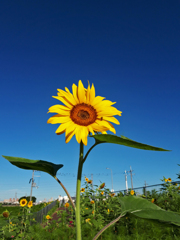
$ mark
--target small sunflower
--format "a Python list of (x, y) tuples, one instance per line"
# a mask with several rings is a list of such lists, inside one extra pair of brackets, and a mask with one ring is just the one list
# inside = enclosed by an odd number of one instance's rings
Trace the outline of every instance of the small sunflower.
[(88, 222), (90, 221), (90, 218), (89, 218), (84, 221)]
[(89, 180), (88, 183), (91, 184), (92, 184), (92, 180)]
[(88, 208), (84, 208), (87, 210), (88, 210)]
[(115, 193), (113, 193), (109, 195), (112, 197), (115, 196)]
[(31, 201), (28, 202), (28, 207), (31, 208), (33, 206), (33, 202)]
[(69, 203), (65, 203), (64, 207), (65, 206), (67, 208), (68, 208), (70, 204)]
[(85, 188), (81, 188), (81, 192), (85, 192)]
[(89, 203), (94, 204), (94, 200), (90, 200), (92, 201)]
[(102, 196), (104, 193), (104, 191), (102, 191), (101, 194)]
[(12, 224), (12, 222), (8, 222), (11, 224)]
[(57, 136), (65, 132), (66, 142), (67, 144), (75, 134), (78, 144), (82, 141), (84, 145), (87, 145), (87, 138), (89, 133), (96, 134), (94, 133), (100, 132), (104, 135), (109, 130), (115, 134), (116, 132), (114, 126), (110, 122), (117, 124), (120, 124), (118, 120), (112, 116), (117, 115), (121, 116), (122, 112), (111, 106), (116, 103), (108, 100), (104, 100), (104, 97), (98, 96), (95, 97), (95, 89), (93, 83), (91, 89), (89, 83), (87, 90), (82, 83), (80, 79), (77, 87), (74, 83), (72, 86), (72, 93), (65, 86), (65, 91), (58, 89), (57, 96), (52, 96), (62, 102), (65, 105), (54, 105), (50, 107), (48, 113), (58, 113), (48, 119), (47, 123), (56, 124), (61, 124), (56, 131)]
[(3, 212), (3, 216), (6, 218), (10, 217), (9, 216), (9, 210), (8, 212), (7, 210)]
[(20, 201), (20, 205), (23, 207), (27, 205), (27, 200), (25, 199), (21, 199)]
[(89, 179), (85, 177), (85, 181), (88, 182), (89, 180)]
[(46, 218), (48, 220), (52, 219), (51, 218), (50, 215), (47, 215)]
[(101, 189), (105, 187), (105, 183), (102, 183), (99, 187), (99, 189)]
[(168, 178), (167, 181), (171, 182), (172, 181), (171, 178)]
[(165, 182), (169, 181), (167, 180), (169, 179), (164, 179)]
[(130, 193), (132, 195), (134, 195), (135, 191), (134, 193), (134, 190), (131, 190)]
[(107, 210), (108, 214), (110, 211), (108, 208)]
[(92, 214), (94, 214), (94, 210), (93, 209)]

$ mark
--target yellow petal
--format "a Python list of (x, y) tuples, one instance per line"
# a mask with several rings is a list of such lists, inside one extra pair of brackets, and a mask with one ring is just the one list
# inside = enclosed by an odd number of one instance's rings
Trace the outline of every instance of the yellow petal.
[(101, 126), (103, 126), (109, 130), (113, 132), (115, 132), (114, 126), (110, 123), (106, 121), (102, 120), (103, 121), (99, 120), (95, 120), (97, 121), (95, 122)]
[(64, 123), (70, 121), (70, 117), (63, 117), (59, 115), (61, 114), (56, 114), (58, 115), (55, 115), (48, 119), (47, 123), (55, 124), (60, 123)]
[(87, 127), (82, 127), (81, 136), (83, 144), (87, 146), (87, 137), (89, 132), (88, 131)]
[(110, 106), (112, 105), (116, 103), (117, 102), (112, 102), (108, 100), (105, 100), (100, 102), (96, 105), (96, 109), (97, 111), (101, 110), (101, 108), (111, 107)]
[(97, 95), (91, 103), (92, 106), (96, 106), (97, 104), (101, 103), (104, 98), (105, 100), (105, 97), (98, 96)]
[(53, 96), (53, 98), (55, 98), (62, 102), (68, 107), (71, 109), (72, 109), (73, 105), (71, 102), (67, 101), (68, 100), (63, 97), (57, 96)]
[(91, 104), (93, 101), (95, 97), (95, 89), (93, 83), (92, 86), (90, 90), (90, 96), (89, 103)]
[(76, 124), (74, 124), (71, 120), (71, 124), (67, 127), (65, 135), (66, 137), (68, 135), (76, 129)]
[(66, 92), (70, 93), (69, 89), (66, 87), (65, 88)]
[(71, 121), (64, 123), (60, 125), (57, 129), (55, 133), (57, 134), (61, 134), (65, 132), (66, 128), (67, 128), (71, 125), (72, 121)]
[(63, 116), (70, 116), (70, 110), (66, 111), (68, 110), (63, 110), (60, 108), (58, 108), (53, 106), (49, 108), (49, 112), (53, 113), (57, 113)]
[(102, 109), (100, 110), (102, 111), (98, 111), (98, 115), (99, 117), (108, 116), (119, 115), (120, 117), (122, 112), (113, 107), (106, 107)]
[(76, 139), (79, 144), (80, 144), (81, 140), (81, 126), (77, 126), (75, 133)]
[(74, 84), (73, 83), (72, 88), (73, 95), (77, 103), (79, 103), (78, 94), (77, 89), (78, 89), (76, 85)]
[(95, 121), (92, 125), (91, 123), (91, 126), (95, 132), (100, 132), (109, 130), (109, 129), (96, 123)]
[(56, 89), (59, 91), (60, 95), (58, 94), (60, 96), (64, 97), (67, 101), (73, 105), (76, 105), (77, 103), (74, 97), (71, 93), (68, 93), (60, 89)]
[(74, 135), (75, 134), (75, 130), (71, 132), (66, 136), (66, 140), (65, 140), (67, 144), (69, 142)]
[(89, 132), (90, 132), (94, 135), (95, 134), (91, 125), (89, 125), (88, 128)]
[(82, 80), (79, 80), (78, 87), (78, 98), (80, 103), (86, 102), (85, 101), (85, 92), (84, 87), (81, 81)]
[(47, 112), (57, 112), (55, 111), (60, 109), (66, 111), (70, 111), (70, 109), (68, 107), (61, 105), (58, 104), (56, 105), (51, 106), (48, 110), (50, 110)]
[(86, 93), (86, 103), (89, 104), (90, 100), (90, 85), (88, 80), (88, 87)]
[(104, 118), (103, 116), (103, 120), (109, 121), (119, 125), (120, 124), (118, 120), (117, 119), (113, 117), (109, 117), (105, 116)]

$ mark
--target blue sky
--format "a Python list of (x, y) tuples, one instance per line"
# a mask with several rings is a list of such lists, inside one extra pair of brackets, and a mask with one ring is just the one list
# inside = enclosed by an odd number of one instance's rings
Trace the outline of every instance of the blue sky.
[[(57, 136), (55, 132), (59, 125), (47, 124), (48, 118), (54, 114), (47, 113), (49, 107), (61, 102), (51, 97), (57, 95), (57, 88), (63, 89), (67, 86), (70, 90), (73, 83), (78, 84), (79, 78), (87, 88), (87, 80), (95, 85), (96, 94), (116, 102), (115, 107), (122, 112), (122, 116), (116, 118), (120, 121), (120, 125), (114, 125), (118, 136), (122, 135), (139, 142), (171, 150), (171, 152), (159, 152), (134, 149), (118, 145), (102, 144), (93, 149), (83, 167), (83, 174), (90, 178), (92, 173), (94, 184), (105, 182), (107, 187), (111, 189), (111, 172), (105, 168), (111, 168), (113, 172), (113, 183), (115, 191), (125, 189), (125, 177), (123, 172), (130, 169), (130, 164), (134, 170), (133, 183), (134, 187), (142, 187), (146, 181), (148, 185), (161, 183), (160, 179), (170, 177), (176, 182), (180, 167), (176, 164), (180, 164), (180, 154), (179, 141), (180, 129), (179, 125), (180, 115), (179, 107), (180, 99), (180, 44), (180, 19), (179, 15), (180, 3), (176, 1), (151, 0), (151, 1), (134, 0), (124, 1), (49, 1), (5, 1), (1, 3), (0, 14), (0, 47), (0, 87), (1, 91), (0, 98), (1, 105), (0, 150), (1, 155), (21, 157), (37, 160), (44, 160), (65, 166), (58, 171), (57, 176), (67, 188), (73, 197), (75, 194), (77, 169), (78, 165), (79, 146), (74, 137), (67, 145), (64, 135)], [(32, 171), (20, 169), (12, 165), (2, 157), (0, 157), (0, 201), (14, 196), (17, 191), (17, 198), (30, 193), (30, 186), (29, 181), (32, 176)], [(66, 195), (58, 184), (49, 174), (36, 172), (41, 177), (35, 178), (35, 182), (39, 185), (38, 189), (33, 188), (33, 194), (40, 200), (59, 197), (58, 195)], [(95, 141), (89, 138), (85, 153)], [(130, 187), (130, 175), (127, 181)]]

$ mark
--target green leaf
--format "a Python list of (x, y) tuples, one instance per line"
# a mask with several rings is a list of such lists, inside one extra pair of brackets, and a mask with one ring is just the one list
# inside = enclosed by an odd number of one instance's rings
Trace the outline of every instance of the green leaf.
[(52, 176), (54, 177), (59, 169), (63, 167), (63, 165), (61, 164), (53, 164), (53, 163), (42, 160), (32, 160), (24, 158), (15, 157), (5, 156), (1, 155), (6, 159), (12, 164), (20, 168), (28, 170), (35, 170), (42, 171), (48, 173)]
[(132, 196), (127, 196), (119, 198), (119, 201), (121, 205), (122, 213), (129, 213), (137, 217), (145, 219), (161, 221), (180, 226), (180, 215), (174, 212), (168, 211), (165, 210), (150, 202), (146, 199), (140, 198), (142, 197)]
[(119, 137), (115, 135), (107, 134), (97, 134), (95, 135), (90, 135), (91, 138), (92, 136), (95, 140), (97, 144), (102, 143), (111, 143), (118, 144), (130, 147), (146, 150), (161, 151), (170, 151), (172, 150), (168, 150), (161, 148), (156, 147), (141, 143), (134, 141), (124, 136)]

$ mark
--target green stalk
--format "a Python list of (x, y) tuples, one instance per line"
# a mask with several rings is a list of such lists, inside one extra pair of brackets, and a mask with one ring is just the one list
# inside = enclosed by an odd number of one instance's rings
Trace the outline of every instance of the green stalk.
[(75, 206), (70, 195), (65, 187), (59, 179), (55, 176), (54, 175), (55, 180), (59, 183), (66, 193), (75, 211)]
[(112, 221), (99, 231), (93, 239), (94, 240), (95, 240), (109, 227), (118, 221), (118, 220), (126, 215), (126, 212), (124, 215), (120, 215), (119, 217)]
[(81, 184), (81, 180), (83, 164), (83, 150), (84, 146), (82, 142), (82, 140), (80, 144), (80, 149), (79, 162), (77, 178), (76, 193), (76, 213), (75, 211), (76, 217), (76, 240), (81, 240), (81, 227), (80, 210), (80, 196)]

